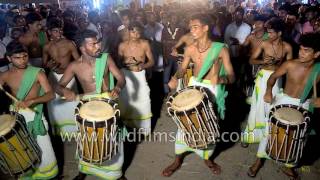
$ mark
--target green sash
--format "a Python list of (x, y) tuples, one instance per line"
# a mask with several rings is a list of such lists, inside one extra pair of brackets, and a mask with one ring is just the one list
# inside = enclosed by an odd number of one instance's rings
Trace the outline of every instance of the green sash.
[(263, 37), (262, 38), (263, 41), (265, 41), (269, 39), (268, 33), (264, 33)]
[[(104, 76), (105, 68), (107, 64), (108, 57), (108, 53), (103, 53), (101, 57), (96, 59), (95, 64), (95, 68), (96, 86), (96, 92), (97, 94), (101, 94), (102, 89), (102, 85)], [(112, 74), (110, 71), (109, 76), (109, 90), (113, 89), (114, 87), (114, 79)]]
[[(38, 73), (42, 70), (43, 72), (43, 69), (31, 66), (28, 66), (24, 73), (23, 78), (19, 87), (17, 94), (17, 98), (19, 101), (23, 101), (27, 95), (28, 95), (33, 85), (37, 78)], [(44, 136), (47, 132), (42, 121), (43, 105), (44, 104), (37, 104), (34, 109), (36, 110), (34, 118), (34, 120), (27, 123), (27, 127), (30, 133), (35, 137), (38, 135)], [(38, 94), (40, 96), (44, 96), (44, 92), (42, 88), (40, 88), (40, 90)]]
[[(309, 76), (303, 92), (301, 96), (300, 97), (300, 103), (304, 103), (306, 100), (313, 86), (313, 83), (318, 76), (320, 72), (320, 63), (315, 63), (311, 72)], [(313, 113), (314, 109), (313, 105), (311, 104), (310, 103), (309, 110), (309, 111)]]
[(41, 33), (40, 31), (38, 37), (39, 39), (40, 47), (43, 48), (46, 42), (46, 37), (45, 32), (41, 31)]
[[(225, 47), (225, 44), (223, 43), (216, 42), (212, 43), (211, 47), (198, 74), (197, 78), (196, 76), (196, 81), (201, 82), (206, 74), (207, 74), (212, 67), (214, 63), (218, 58), (219, 55), (223, 47)], [(220, 116), (221, 120), (225, 118), (225, 98), (226, 98), (228, 94), (229, 93), (225, 91), (225, 85), (219, 84), (216, 85), (217, 92), (216, 99), (216, 103), (218, 107), (218, 112)], [(224, 76), (228, 75), (227, 74), (223, 65), (222, 63), (222, 65), (219, 72), (219, 77)]]

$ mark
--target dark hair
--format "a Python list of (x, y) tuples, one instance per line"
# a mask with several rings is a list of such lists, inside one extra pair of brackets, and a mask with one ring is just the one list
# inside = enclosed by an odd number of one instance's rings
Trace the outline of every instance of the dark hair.
[(32, 12), (28, 14), (27, 13), (26, 20), (27, 25), (32, 24), (37, 21), (41, 21), (42, 19), (41, 15), (35, 12)]
[(210, 28), (212, 24), (212, 19), (206, 14), (202, 14), (198, 13), (200, 14), (195, 14), (190, 17), (189, 20), (199, 20), (201, 24), (206, 25), (210, 26), (208, 27)]
[(239, 6), (235, 9), (235, 13), (238, 12), (240, 12), (243, 16), (245, 12), (245, 11), (241, 6)]
[(301, 45), (305, 47), (311, 48), (316, 52), (320, 51), (320, 45), (319, 47), (320, 37), (320, 33), (309, 33), (302, 35), (300, 38), (300, 45)]
[(261, 15), (255, 15), (254, 17), (254, 21), (260, 21), (265, 22), (269, 19), (265, 16)]
[(142, 33), (144, 29), (143, 27), (139, 22), (133, 21), (132, 23), (131, 21), (128, 27), (129, 30), (134, 30), (132, 29), (137, 28), (140, 33)]
[(317, 7), (313, 6), (308, 7), (305, 11), (305, 14), (309, 12), (317, 12)]
[(6, 47), (6, 55), (8, 56), (12, 56), (14, 54), (26, 52), (24, 53), (28, 53), (27, 49), (19, 42), (17, 41), (13, 41), (9, 43)]
[(285, 4), (281, 6), (280, 6), (278, 10), (281, 11), (279, 10), (283, 10), (287, 12), (291, 9), (291, 5), (286, 3), (287, 4)]
[(55, 28), (62, 28), (63, 27), (62, 22), (61, 20), (57, 18), (52, 18), (54, 19), (50, 19), (50, 20), (47, 24), (48, 31), (49, 30), (51, 30)]
[(74, 39), (75, 39), (75, 44), (76, 42), (77, 47), (80, 47), (84, 42), (86, 38), (93, 38), (97, 37), (97, 33), (94, 31), (86, 29), (87, 30), (79, 31), (77, 32)]
[(131, 18), (131, 14), (130, 10), (126, 9), (121, 11), (120, 12), (120, 17), (129, 16), (127, 17)]
[(267, 25), (267, 29), (272, 29), (276, 32), (278, 33), (279, 32), (283, 32), (285, 29), (285, 25), (284, 21), (278, 18), (274, 18), (272, 19), (269, 21), (268, 21)]

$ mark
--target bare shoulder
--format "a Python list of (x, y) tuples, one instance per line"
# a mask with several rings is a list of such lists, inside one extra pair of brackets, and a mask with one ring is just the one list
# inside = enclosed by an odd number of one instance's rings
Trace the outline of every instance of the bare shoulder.
[(292, 48), (290, 44), (286, 42), (282, 42), (284, 43), (284, 48), (287, 50), (291, 50)]
[(143, 46), (149, 46), (149, 42), (147, 40), (141, 39), (140, 42)]
[(119, 48), (123, 48), (126, 47), (126, 46), (128, 43), (127, 39), (126, 41), (124, 41), (119, 44)]
[(219, 57), (222, 57), (229, 54), (229, 51), (227, 47), (223, 47), (220, 52), (219, 55)]
[(47, 79), (47, 77), (44, 71), (42, 70), (40, 70), (37, 76), (38, 78), (38, 80)]

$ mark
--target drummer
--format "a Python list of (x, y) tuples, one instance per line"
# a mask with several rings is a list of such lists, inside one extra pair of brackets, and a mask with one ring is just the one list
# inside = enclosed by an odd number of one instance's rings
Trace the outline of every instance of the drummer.
[(53, 179), (58, 173), (58, 168), (55, 155), (48, 132), (48, 123), (42, 113), (43, 103), (48, 102), (54, 98), (54, 93), (43, 70), (39, 68), (28, 65), (28, 51), (21, 43), (14, 41), (9, 43), (6, 50), (8, 60), (13, 64), (12, 68), (4, 73), (0, 74), (0, 85), (8, 85), (13, 95), (20, 101), (15, 104), (18, 112), (24, 116), (28, 127), (27, 127), (32, 136), (36, 138), (38, 144), (42, 152), (40, 165), (33, 171), (28, 172), (20, 178), (37, 179)]
[[(221, 120), (224, 118), (224, 97), (225, 99), (224, 85), (234, 82), (235, 78), (228, 51), (224, 44), (216, 42), (212, 42), (209, 38), (208, 35), (210, 31), (209, 28), (211, 24), (211, 18), (204, 14), (196, 14), (190, 18), (189, 25), (191, 34), (194, 38), (195, 42), (186, 48), (184, 54), (184, 59), (175, 76), (171, 78), (169, 84), (170, 89), (175, 89), (178, 84), (178, 79), (183, 77), (190, 62), (193, 62), (195, 65), (192, 73), (197, 77), (191, 77), (189, 85), (196, 85), (206, 87), (215, 95), (218, 102), (218, 109)], [(174, 162), (163, 170), (162, 175), (165, 176), (171, 176), (175, 171), (181, 167), (184, 158), (187, 152), (194, 152), (200, 156), (204, 160), (205, 164), (209, 167), (213, 174), (220, 174), (221, 170), (220, 166), (213, 161), (209, 159), (213, 153), (215, 146), (210, 146), (210, 148), (203, 150), (197, 150), (187, 146), (183, 141), (176, 139), (175, 148), (176, 157)], [(178, 130), (177, 137), (181, 137), (181, 130)]]
[[(59, 95), (64, 96), (66, 100), (71, 101), (76, 99), (76, 93), (65, 87), (75, 75), (80, 83), (85, 94), (99, 94), (110, 91), (110, 96), (114, 98), (118, 97), (121, 90), (125, 84), (124, 74), (118, 69), (113, 60), (112, 57), (105, 53), (101, 55), (101, 44), (97, 37), (96, 32), (89, 30), (85, 30), (76, 34), (76, 43), (82, 54), (79, 60), (72, 62), (66, 69), (63, 76), (59, 82), (59, 84), (56, 90)], [(123, 151), (121, 143), (120, 146), (120, 155), (111, 160), (113, 162), (107, 166), (97, 166), (80, 160), (79, 167), (80, 172), (76, 179), (84, 179), (87, 174), (94, 175), (101, 178), (114, 179), (118, 179), (122, 177)], [(112, 88), (111, 86), (113, 82), (111, 77), (111, 75), (115, 77), (117, 81), (116, 87)]]
[[(300, 45), (299, 56), (297, 60), (287, 61), (280, 66), (268, 79), (266, 92), (264, 96), (265, 103), (280, 104), (290, 104), (299, 106), (301, 104), (306, 109), (312, 112), (314, 107), (320, 107), (320, 98), (314, 99), (311, 98), (311, 89), (313, 88), (314, 82), (318, 83), (320, 79), (320, 63), (317, 59), (320, 55), (320, 46), (317, 44), (320, 40), (320, 33), (314, 34), (309, 34), (303, 35), (300, 39)], [(257, 156), (258, 158), (256, 161), (249, 169), (248, 175), (255, 176), (259, 170), (262, 166), (264, 161), (268, 157), (265, 151), (267, 143), (267, 136), (264, 136), (263, 140), (260, 142)], [(272, 88), (275, 84), (276, 80), (285, 75), (286, 77), (286, 84), (283, 93), (276, 94), (275, 100), (273, 99)], [(284, 168), (283, 172), (290, 177), (297, 178), (298, 174), (293, 169), (297, 164), (285, 164), (289, 168)]]

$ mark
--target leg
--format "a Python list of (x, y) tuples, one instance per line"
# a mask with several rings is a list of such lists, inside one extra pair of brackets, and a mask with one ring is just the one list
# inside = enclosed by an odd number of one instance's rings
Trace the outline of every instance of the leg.
[(78, 175), (72, 180), (84, 180), (86, 176), (86, 174), (79, 172)]
[(208, 159), (209, 160), (204, 160), (205, 164), (207, 165), (214, 175), (219, 175), (221, 172), (221, 167), (212, 160)]
[(265, 161), (265, 159), (259, 158), (257, 158), (256, 162), (250, 167), (247, 173), (247, 175), (251, 177), (255, 177), (258, 172), (263, 165)]
[(182, 155), (176, 155), (174, 162), (165, 168), (162, 172), (162, 176), (169, 177), (177, 170), (180, 168), (183, 162), (183, 160), (185, 156), (185, 154), (180, 154)]
[(299, 176), (298, 174), (295, 170), (294, 168), (284, 167), (282, 167), (281, 171), (291, 179), (297, 180), (298, 178), (299, 180)]

